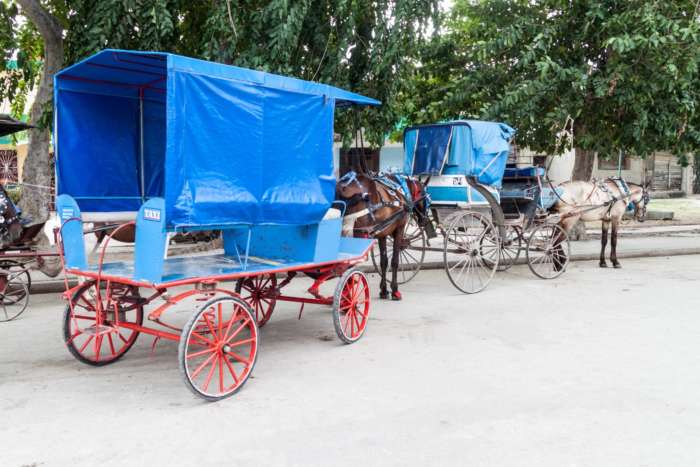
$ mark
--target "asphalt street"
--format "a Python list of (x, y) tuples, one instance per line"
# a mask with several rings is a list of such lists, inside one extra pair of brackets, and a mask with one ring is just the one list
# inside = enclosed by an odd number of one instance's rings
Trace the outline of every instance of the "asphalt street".
[[(426, 465), (497, 466), (694, 466), (700, 458), (700, 293), (700, 255), (623, 260), (623, 270), (600, 269), (595, 262), (574, 262), (565, 275), (554, 281), (538, 280), (522, 265), (498, 276), (483, 293), (467, 297), (457, 292), (440, 270), (425, 271), (403, 288), (404, 302), (378, 301), (377, 276), (370, 277), (374, 297), (371, 322), (363, 339), (352, 345), (342, 345), (335, 336), (329, 308), (307, 306), (300, 322), (295, 304), (281, 304), (262, 332), (260, 354), (253, 376), (236, 396), (217, 403), (202, 403), (186, 389), (178, 369), (176, 343), (160, 342), (151, 355), (152, 337), (143, 335), (121, 362), (95, 369), (75, 361), (61, 341), (61, 304), (56, 294), (33, 295), (31, 307), (16, 322), (0, 323), (0, 466), (43, 465)], [(192, 309), (183, 309), (173, 315), (176, 322), (184, 322)], [(298, 293), (310, 284), (302, 279), (292, 289)]]

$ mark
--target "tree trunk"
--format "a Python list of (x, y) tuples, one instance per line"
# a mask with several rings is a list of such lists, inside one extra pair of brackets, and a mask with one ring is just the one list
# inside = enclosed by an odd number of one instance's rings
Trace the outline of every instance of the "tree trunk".
[(23, 164), (22, 181), (25, 185), (22, 191), (22, 196), (19, 204), (25, 216), (31, 217), (33, 223), (45, 222), (49, 217), (49, 207), (53, 192), (49, 188), (51, 184), (51, 169), (49, 155), (51, 121), (46, 121), (45, 115), (50, 115), (48, 105), (52, 102), (53, 92), (53, 76), (62, 68), (64, 56), (62, 33), (62, 29), (58, 21), (41, 4), (39, 0), (17, 0), (23, 13), (34, 25), (42, 36), (44, 43), (44, 58), (42, 74), (35, 98), (30, 111), (30, 122), (38, 128), (29, 130), (28, 149), (27, 156)]
[(575, 164), (572, 173), (572, 180), (578, 180), (587, 181), (591, 180), (595, 158), (595, 152), (576, 147), (575, 150)]

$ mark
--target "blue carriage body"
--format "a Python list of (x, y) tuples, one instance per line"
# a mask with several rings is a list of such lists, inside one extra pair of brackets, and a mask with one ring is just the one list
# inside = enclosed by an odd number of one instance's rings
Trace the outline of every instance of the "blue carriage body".
[(245, 254), (294, 263), (331, 261), (339, 257), (341, 218), (327, 218), (336, 190), (332, 156), (334, 108), (350, 104), (377, 105), (378, 101), (330, 86), (166, 53), (105, 50), (58, 73), (54, 79), (54, 141), (57, 182), (57, 210), (63, 222), (67, 267), (74, 269), (87, 269), (83, 244), (69, 218), (85, 219), (87, 213), (109, 218), (110, 214), (136, 218), (135, 279), (156, 283), (165, 280), (163, 258), (168, 231), (224, 229), (225, 252), (238, 258)]
[(483, 195), (467, 182), (468, 178), (476, 181), (490, 192), (497, 201), (502, 202), (507, 199), (537, 200), (539, 206), (545, 210), (555, 203), (556, 195), (550, 187), (540, 186), (539, 180), (544, 174), (544, 169), (537, 167), (507, 168), (507, 161), (510, 150), (510, 142), (517, 131), (504, 123), (468, 120), (460, 120), (448, 122), (410, 127), (404, 131), (404, 172), (428, 179), (427, 190), (436, 206), (479, 207), (488, 207), (488, 202)]
[(487, 200), (467, 183), (467, 177), (473, 177), (486, 187), (498, 199), (498, 193), (502, 180), (510, 147), (509, 142), (515, 133), (514, 129), (503, 123), (467, 120), (456, 121), (410, 127), (404, 131), (404, 171), (415, 176), (431, 176), (427, 189), (435, 205), (455, 205), (462, 206), (487, 205)]

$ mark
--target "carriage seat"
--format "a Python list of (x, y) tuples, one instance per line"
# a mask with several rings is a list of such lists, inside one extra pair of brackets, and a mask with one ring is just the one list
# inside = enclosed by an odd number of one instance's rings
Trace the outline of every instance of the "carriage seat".
[(82, 212), (81, 217), (83, 222), (87, 222), (122, 223), (136, 220), (138, 212), (136, 211), (114, 211), (112, 212)]

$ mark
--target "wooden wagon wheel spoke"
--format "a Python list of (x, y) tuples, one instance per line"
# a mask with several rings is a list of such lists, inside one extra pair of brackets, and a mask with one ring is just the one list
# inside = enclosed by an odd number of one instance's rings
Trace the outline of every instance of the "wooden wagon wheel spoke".
[[(75, 291), (64, 311), (63, 326), (64, 343), (76, 359), (91, 365), (106, 365), (119, 359), (133, 346), (139, 334), (135, 329), (122, 327), (120, 323), (141, 327), (143, 316), (143, 310), (141, 305), (122, 302), (125, 297), (138, 297), (138, 289), (129, 287), (114, 291), (109, 287), (102, 294), (96, 290), (94, 281), (85, 283)], [(104, 301), (110, 296), (114, 301), (110, 304)], [(118, 315), (119, 319), (113, 319)]]
[(108, 336), (108, 340), (111, 354), (112, 356), (116, 356), (116, 352), (112, 336), (112, 333), (110, 333), (106, 336)]
[(223, 339), (228, 340), (229, 333), (234, 322), (237, 322), (238, 318), (238, 311), (234, 312), (231, 318), (227, 323), (225, 331), (223, 335)]
[(443, 251), (443, 261), (449, 279), (456, 288), (465, 293), (475, 293), (484, 289), (492, 279), (500, 261), (500, 254), (501, 242), (497, 236), (497, 232), (491, 221), (482, 214), (470, 211), (460, 211), (452, 217), (445, 232)]
[(254, 342), (256, 340), (252, 337), (246, 339), (231, 343), (230, 341), (227, 346), (231, 347), (235, 347), (243, 345)]
[(216, 350), (214, 347), (208, 347), (210, 348), (206, 348), (203, 350), (188, 354), (185, 358), (189, 359), (193, 358), (213, 352)]
[(274, 310), (276, 304), (277, 284), (276, 274), (269, 274), (267, 275), (257, 276), (250, 278), (244, 278), (239, 280), (236, 285), (236, 292), (253, 308), (255, 320), (259, 328), (264, 326), (269, 320)]
[(210, 345), (214, 345), (214, 343), (212, 340), (208, 339), (201, 335), (195, 332), (194, 331), (191, 335), (191, 336), (196, 338), (203, 342), (204, 343)]
[[(179, 346), (180, 368), (189, 389), (197, 395), (208, 400), (217, 400), (231, 395), (240, 389), (247, 380), (256, 361), (258, 344), (258, 331), (255, 321), (255, 311), (246, 301), (236, 296), (226, 296), (212, 299), (195, 312), (183, 328)], [(211, 330), (210, 338), (205, 341), (195, 339), (197, 335), (196, 330), (203, 328)], [(264, 280), (258, 280), (257, 284), (263, 284)]]
[(212, 353), (209, 357), (196, 368), (194, 370), (191, 375), (192, 378), (196, 378), (199, 374), (212, 360), (218, 356), (218, 354), (216, 353)]
[(218, 363), (220, 359), (220, 355), (216, 354), (213, 356), (215, 357), (214, 361), (211, 365), (203, 386), (204, 391), (207, 391), (213, 375)]
[(84, 351), (93, 339), (95, 337), (92, 335), (90, 335), (89, 338), (88, 338), (80, 349), (79, 351), (82, 352)]
[(250, 365), (251, 361), (231, 350), (227, 352), (225, 352), (225, 355), (232, 357), (236, 360), (247, 365)]

